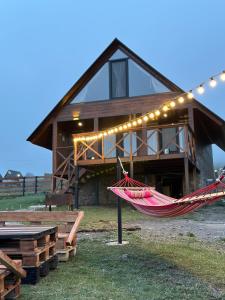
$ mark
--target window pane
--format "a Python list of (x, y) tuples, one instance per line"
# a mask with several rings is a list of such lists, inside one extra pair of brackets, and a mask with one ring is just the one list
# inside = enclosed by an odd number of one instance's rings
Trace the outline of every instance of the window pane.
[(109, 67), (107, 62), (94, 76), (74, 99), (71, 103), (78, 103), (96, 101), (109, 99)]
[(158, 149), (158, 132), (154, 130), (147, 130), (147, 143), (149, 147), (148, 148), (148, 155), (155, 155), (157, 153)]
[(130, 97), (134, 96), (138, 96), (151, 94), (158, 93), (169, 92), (169, 89), (165, 86), (163, 84), (133, 61), (129, 58), (129, 95)]
[(124, 52), (119, 49), (117, 50), (116, 50), (112, 56), (111, 56), (109, 60), (116, 60), (120, 59), (127, 58), (127, 56)]
[[(130, 134), (125, 133), (123, 134), (124, 138), (123, 146), (125, 150), (124, 152), (124, 156), (129, 156), (130, 152), (131, 152), (130, 145)], [(137, 155), (136, 150), (137, 152), (137, 141), (136, 132), (132, 132), (131, 136), (132, 142), (132, 156), (136, 156)]]
[(104, 137), (104, 154), (105, 158), (111, 158), (116, 157), (116, 150), (114, 146), (115, 146), (116, 140), (116, 135), (109, 135), (111, 136)]
[(126, 61), (114, 61), (116, 62), (111, 62), (111, 94), (112, 98), (125, 97), (127, 96), (127, 85), (126, 66)]
[(163, 128), (162, 131), (162, 146), (164, 150), (163, 150), (165, 154), (173, 153), (177, 153), (177, 146), (175, 144), (177, 139), (176, 132), (176, 128)]

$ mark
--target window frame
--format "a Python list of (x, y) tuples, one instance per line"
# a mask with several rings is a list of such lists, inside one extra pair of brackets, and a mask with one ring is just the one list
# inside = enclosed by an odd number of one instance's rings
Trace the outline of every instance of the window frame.
[[(111, 60), (109, 62), (109, 100), (118, 99), (126, 98), (129, 97), (129, 74), (128, 59), (130, 58), (123, 58), (119, 59)], [(125, 96), (115, 97), (112, 96), (112, 84), (113, 86), (112, 79), (112, 64), (115, 62), (125, 62), (125, 66), (126, 86), (126, 94)]]

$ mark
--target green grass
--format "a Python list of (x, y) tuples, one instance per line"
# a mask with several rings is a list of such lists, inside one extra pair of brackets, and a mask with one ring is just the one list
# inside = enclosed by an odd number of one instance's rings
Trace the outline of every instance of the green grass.
[(141, 299), (176, 299), (181, 300), (190, 299), (194, 300), (207, 299), (225, 299), (225, 253), (220, 254), (211, 247), (205, 247), (196, 241), (182, 240), (172, 243), (161, 243), (143, 240), (135, 232), (126, 236), (131, 244), (124, 246), (109, 246), (104, 243), (113, 236), (101, 237), (94, 239), (84, 239), (79, 241), (78, 252), (77, 256), (67, 263), (61, 263), (58, 269), (52, 272), (36, 286), (23, 286), (21, 300), (31, 300), (58, 299), (56, 300), (71, 299)]
[(0, 211), (6, 210), (10, 210), (27, 209), (29, 206), (34, 205), (43, 204), (44, 200), (44, 196), (43, 194), (41, 195), (31, 195), (23, 197), (20, 197), (0, 198)]

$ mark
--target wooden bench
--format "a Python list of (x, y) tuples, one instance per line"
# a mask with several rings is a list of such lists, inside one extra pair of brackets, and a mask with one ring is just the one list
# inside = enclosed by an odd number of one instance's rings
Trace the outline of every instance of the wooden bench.
[(2, 211), (0, 214), (0, 225), (7, 226), (8, 223), (12, 222), (29, 223), (33, 225), (48, 224), (54, 224), (58, 226), (58, 238), (56, 244), (56, 251), (58, 255), (60, 261), (67, 261), (71, 255), (72, 256), (76, 253), (77, 235), (78, 228), (81, 221), (84, 215), (83, 211), (54, 211), (50, 212), (42, 211), (38, 212), (30, 211), (20, 211), (16, 212), (12, 211)]

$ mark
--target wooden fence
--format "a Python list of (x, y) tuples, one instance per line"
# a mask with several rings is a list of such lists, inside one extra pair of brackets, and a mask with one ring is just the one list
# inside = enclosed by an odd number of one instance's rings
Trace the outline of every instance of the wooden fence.
[(0, 182), (0, 197), (21, 196), (29, 195), (34, 194), (38, 194), (47, 192), (51, 191), (52, 176), (35, 176), (33, 177), (23, 177), (17, 178), (5, 179), (4, 178), (2, 182)]

